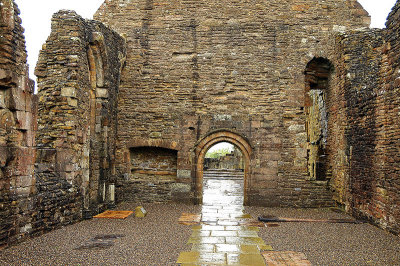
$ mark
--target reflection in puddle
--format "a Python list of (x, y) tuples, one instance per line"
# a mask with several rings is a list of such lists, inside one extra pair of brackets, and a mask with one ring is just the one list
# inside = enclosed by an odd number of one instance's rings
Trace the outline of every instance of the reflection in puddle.
[(244, 197), (244, 189), (243, 172), (237, 171), (226, 171), (222, 172), (210, 171), (204, 173), (203, 188), (202, 225), (198, 229), (193, 231), (192, 238), (188, 241), (193, 243), (192, 252), (199, 252), (198, 262), (229, 265), (245, 264), (250, 265), (265, 265), (259, 250), (265, 248), (266, 246), (262, 239), (258, 237), (257, 229), (249, 227), (241, 226), (242, 219), (248, 219), (252, 217), (244, 213), (243, 201)]
[(263, 258), (260, 253), (260, 250), (271, 250), (270, 246), (265, 244), (263, 240), (257, 234), (259, 228), (250, 226), (243, 226), (243, 221), (251, 218), (249, 214), (244, 214), (243, 200), (244, 196), (243, 181), (243, 172), (236, 172), (230, 176), (225, 173), (223, 177), (209, 172), (204, 172), (202, 216), (200, 225), (192, 226), (193, 232), (187, 244), (192, 244), (192, 250), (189, 252), (181, 252), (177, 262), (183, 265), (187, 264), (200, 265), (266, 265)]

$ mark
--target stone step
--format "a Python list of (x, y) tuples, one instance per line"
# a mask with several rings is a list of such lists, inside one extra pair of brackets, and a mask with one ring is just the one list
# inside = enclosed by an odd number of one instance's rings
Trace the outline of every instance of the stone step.
[(245, 176), (242, 174), (220, 174), (206, 173), (208, 174), (204, 173), (203, 176), (236, 176), (240, 177), (241, 176)]
[(214, 174), (231, 174), (235, 175), (239, 174), (243, 174), (245, 172), (227, 172), (229, 171), (223, 172), (208, 171), (204, 171), (203, 173)]
[(243, 172), (219, 172), (209, 171), (205, 171), (202, 173), (215, 174), (231, 174), (235, 175), (239, 174), (243, 174)]
[(232, 172), (228, 171), (205, 171), (202, 173), (207, 174), (223, 174), (227, 175), (225, 174), (240, 175), (244, 173), (245, 172), (239, 171), (241, 172), (237, 171), (233, 172), (232, 170)]
[(217, 180), (243, 180), (243, 177), (234, 177), (231, 176), (227, 177), (203, 177), (203, 179), (207, 179), (208, 180), (212, 179)]
[(237, 169), (213, 169), (211, 168), (204, 171), (215, 171), (219, 172), (222, 171), (237, 172), (243, 172), (243, 170)]
[(215, 169), (211, 169), (213, 170), (207, 170), (203, 172), (203, 178), (206, 179), (224, 179), (235, 180), (239, 180), (244, 178), (244, 174), (243, 171), (239, 170)]

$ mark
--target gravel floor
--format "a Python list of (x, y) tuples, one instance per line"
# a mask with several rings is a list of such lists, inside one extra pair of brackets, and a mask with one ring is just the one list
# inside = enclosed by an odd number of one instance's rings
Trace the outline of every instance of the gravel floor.
[[(278, 227), (267, 227), (259, 232), (260, 237), (262, 237), (267, 244), (271, 244), (274, 249), (280, 251), (295, 251), (305, 253), (307, 257), (313, 265), (400, 265), (400, 237), (394, 235), (386, 232), (370, 224), (342, 224), (320, 223), (280, 223)], [(298, 209), (276, 208), (259, 208), (249, 207), (249, 212), (255, 217), (259, 215), (270, 215), (283, 217), (321, 219), (335, 218), (340, 219), (351, 219), (350, 216), (340, 213), (336, 213), (328, 209)]]
[[(136, 218), (131, 216), (124, 220), (104, 219), (94, 219), (81, 222), (40, 236), (4, 250), (0, 252), (0, 265), (174, 265), (180, 252), (190, 250), (191, 246), (186, 244), (191, 232), (191, 226), (179, 225), (177, 221), (182, 212), (196, 213), (200, 211), (199, 206), (195, 206), (179, 204), (148, 204), (143, 206), (148, 210), (148, 215), (143, 219)], [(281, 223), (279, 227), (267, 227), (260, 230), (259, 235), (276, 250), (285, 250), (304, 252), (313, 265), (400, 265), (400, 238), (385, 232), (369, 224), (337, 224), (315, 223)], [(262, 214), (297, 218), (349, 218), (348, 216), (325, 209), (291, 209), (247, 207), (247, 211), (254, 217)], [(76, 249), (85, 245), (93, 244), (94, 238), (100, 235), (119, 235), (123, 237), (112, 240), (104, 240), (105, 244), (110, 244), (107, 249), (102, 247)], [(123, 204), (117, 207), (121, 210), (132, 210), (136, 205)], [(101, 239), (95, 243), (102, 243)]]
[[(0, 252), (0, 265), (6, 265), (174, 265), (181, 251), (190, 250), (191, 246), (186, 244), (191, 234), (191, 227), (179, 224), (177, 222), (182, 212), (198, 212), (200, 207), (180, 204), (143, 204), (148, 213), (145, 218), (135, 218), (133, 214), (124, 220), (110, 219), (94, 219), (83, 221), (29, 240)], [(125, 236), (112, 241), (113, 245), (109, 248), (77, 249), (83, 244), (92, 242), (90, 240), (99, 235), (109, 235), (118, 234)], [(117, 210), (133, 210), (137, 205), (122, 204), (118, 206)]]

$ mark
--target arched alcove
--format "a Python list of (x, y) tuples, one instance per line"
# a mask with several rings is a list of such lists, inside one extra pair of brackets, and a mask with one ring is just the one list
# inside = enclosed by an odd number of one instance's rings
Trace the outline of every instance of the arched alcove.
[[(126, 156), (127, 170), (124, 182), (124, 186), (122, 194), (122, 198), (126, 201), (143, 202), (168, 202), (172, 200), (173, 188), (177, 181), (178, 150), (170, 148), (176, 147), (174, 143), (170, 143), (157, 141), (146, 141), (135, 139), (130, 144)], [(145, 144), (155, 144), (153, 145), (143, 145)]]

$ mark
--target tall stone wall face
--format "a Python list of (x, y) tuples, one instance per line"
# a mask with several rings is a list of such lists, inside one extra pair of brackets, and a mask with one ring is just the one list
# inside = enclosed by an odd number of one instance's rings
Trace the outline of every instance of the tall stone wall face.
[(118, 119), (118, 139), (116, 156), (119, 191), (124, 191), (130, 167), (129, 149), (140, 142), (152, 143), (156, 142), (175, 143), (178, 151), (177, 180), (180, 198), (192, 198), (196, 181), (194, 149), (199, 140), (218, 130), (230, 130), (246, 138), (252, 147), (251, 163), (247, 194), (249, 204), (276, 206), (319, 206), (332, 204), (326, 181), (309, 180), (307, 165), (307, 152), (304, 105), (304, 73), (307, 63), (315, 57), (322, 57), (332, 60), (334, 52), (332, 34), (338, 31), (362, 27), (369, 25), (369, 17), (356, 1), (239, 1), (171, 1), (157, 2), (149, 0), (124, 1), (106, 0), (94, 17), (126, 37), (127, 43), (127, 61), (121, 80)]
[(399, 64), (400, 48), (399, 38), (400, 20), (399, 1), (395, 6), (387, 21), (387, 29), (350, 32), (337, 37), (337, 59), (336, 64), (339, 83), (331, 90), (330, 131), (330, 141), (337, 151), (331, 150), (331, 159), (333, 182), (331, 183), (335, 200), (345, 205), (350, 212), (359, 217), (366, 218), (396, 234), (400, 234), (400, 175), (399, 171), (400, 159), (399, 155), (400, 147), (399, 137), (400, 131), (399, 120), (400, 102), (399, 98), (400, 72)]
[(34, 82), (28, 78), (28, 66), (26, 62), (27, 57), (25, 47), (24, 30), (21, 26), (20, 12), (16, 4), (10, 0), (0, 0), (0, 247), (19, 240), (31, 232), (33, 225), (33, 213), (35, 204), (33, 197), (35, 191), (35, 180), (33, 176), (34, 159), (35, 155), (34, 146), (34, 136), (36, 128), (35, 122), (37, 98), (33, 95), (34, 89)]
[(116, 119), (119, 76), (124, 57), (124, 39), (98, 22), (84, 20), (73, 11), (60, 11), (53, 16), (51, 34), (42, 49), (35, 72), (38, 77), (39, 112), (37, 142), (38, 155), (36, 162), (35, 174), (37, 182), (38, 214), (39, 219), (37, 227), (43, 230), (47, 230), (76, 221), (83, 217), (89, 217), (113, 202), (112, 196), (113, 172), (116, 132)]
[(331, 137), (336, 151), (331, 150), (334, 179), (332, 185), (335, 195), (335, 199), (340, 202), (344, 202), (350, 208), (373, 209), (372, 202), (378, 196), (379, 180), (382, 179), (384, 159), (378, 145), (385, 139), (382, 129), (385, 123), (385, 113), (381, 113), (386, 107), (383, 101), (380, 81), (381, 63), (381, 51), (384, 44), (383, 34), (380, 30), (363, 32), (352, 32), (338, 40), (341, 43), (337, 46), (343, 48), (340, 52), (342, 59), (337, 65), (340, 70), (339, 76), (342, 81), (332, 100), (338, 105), (331, 112)]
[(385, 34), (386, 44), (383, 51), (383, 57), (381, 70), (384, 76), (382, 80), (382, 95), (381, 100), (385, 108), (379, 111), (380, 116), (385, 118), (382, 122), (384, 130), (380, 135), (382, 137), (378, 146), (381, 151), (380, 156), (386, 162), (381, 167), (383, 174), (378, 181), (378, 190), (377, 213), (373, 217), (383, 226), (400, 235), (400, 137), (400, 100), (399, 96), (400, 90), (400, 3), (398, 0), (388, 18), (386, 25), (387, 29)]

